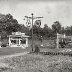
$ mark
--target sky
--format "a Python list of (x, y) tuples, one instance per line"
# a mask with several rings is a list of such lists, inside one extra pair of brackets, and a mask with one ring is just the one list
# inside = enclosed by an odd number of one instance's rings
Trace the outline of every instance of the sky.
[[(31, 13), (34, 13), (34, 17), (42, 17), (42, 16), (44, 17), (38, 20), (41, 20), (41, 27), (45, 26), (43, 25), (46, 24), (50, 27), (52, 27), (50, 26), (54, 23), (52, 22), (58, 21), (62, 24), (61, 25), (65, 27), (65, 26), (69, 26), (72, 25), (72, 1), (70, 0), (43, 0), (45, 1), (41, 0), (0, 0), (0, 13), (4, 14), (8, 14), (9, 13), (16, 19), (17, 19), (20, 24), (22, 24), (26, 25), (26, 19), (25, 16), (27, 16), (31, 17)], [(38, 19), (34, 19), (34, 21), (36, 20)], [(25, 20), (23, 20), (24, 18)]]

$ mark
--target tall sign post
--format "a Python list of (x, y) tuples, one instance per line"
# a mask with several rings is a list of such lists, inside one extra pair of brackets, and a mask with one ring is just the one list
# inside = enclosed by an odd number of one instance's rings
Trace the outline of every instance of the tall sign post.
[[(32, 16), (33, 17), (25, 16), (25, 18), (30, 19), (32, 19), (32, 53), (34, 51), (33, 48), (33, 20), (35, 19), (44, 18), (42, 17), (34, 17), (34, 14), (33, 13), (31, 14)], [(24, 20), (25, 20), (25, 19), (24, 18)]]
[(32, 53), (33, 51), (33, 13), (31, 14), (32, 16)]

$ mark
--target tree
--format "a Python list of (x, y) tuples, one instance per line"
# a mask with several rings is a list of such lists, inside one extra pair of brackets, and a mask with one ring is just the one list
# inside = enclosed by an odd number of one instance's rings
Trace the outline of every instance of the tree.
[(43, 32), (44, 36), (47, 36), (49, 31), (48, 30), (48, 25), (46, 24), (44, 24)]
[(25, 24), (20, 24), (20, 30), (19, 31), (23, 33), (25, 33), (25, 34), (30, 36), (31, 35), (30, 32), (29, 28), (24, 25)]
[(20, 29), (20, 25), (19, 25), (17, 20), (13, 18), (14, 17), (10, 14), (2, 15), (4, 14), (0, 15), (0, 32), (2, 40), (4, 38), (5, 38), (13, 32), (19, 31)]
[(70, 31), (72, 36), (72, 26), (70, 26)]
[(1, 40), (5, 38), (7, 38), (7, 34), (6, 31), (2, 31), (0, 34), (1, 34)]
[(49, 28), (47, 24), (44, 24), (43, 33), (44, 36), (47, 37), (52, 37), (52, 29), (50, 27)]
[[(35, 25), (33, 25), (33, 34), (37, 36), (40, 36), (42, 29), (42, 28)], [(32, 27), (30, 31), (31, 33), (32, 31)]]
[(59, 33), (60, 33), (61, 29), (61, 25), (59, 21), (58, 21), (54, 22), (54, 24), (52, 25), (52, 29), (54, 34)]
[(67, 26), (65, 29), (65, 34), (68, 35), (72, 35), (72, 26)]
[(61, 27), (61, 34), (64, 34), (65, 32), (65, 31), (64, 27)]
[(15, 32), (19, 30), (20, 28), (18, 27), (20, 27), (17, 20), (13, 18), (14, 17), (10, 14), (5, 15), (1, 16), (0, 21), (0, 33), (2, 30), (7, 32), (7, 34), (12, 34), (10, 33)]

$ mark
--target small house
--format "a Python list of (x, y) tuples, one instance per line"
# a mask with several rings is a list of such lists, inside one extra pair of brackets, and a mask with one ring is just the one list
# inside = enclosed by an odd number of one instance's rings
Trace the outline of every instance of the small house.
[(28, 37), (30, 37), (24, 34), (26, 33), (17, 32), (13, 32), (12, 35), (9, 35), (9, 46), (12, 47), (22, 47), (23, 48), (28, 47)]

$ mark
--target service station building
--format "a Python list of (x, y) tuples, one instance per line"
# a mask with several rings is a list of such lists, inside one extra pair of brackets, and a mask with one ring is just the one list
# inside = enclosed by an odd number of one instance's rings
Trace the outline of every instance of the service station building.
[(24, 34), (26, 33), (17, 32), (13, 32), (12, 35), (9, 35), (9, 46), (12, 47), (20, 47), (24, 48), (28, 47), (28, 37), (30, 37)]

